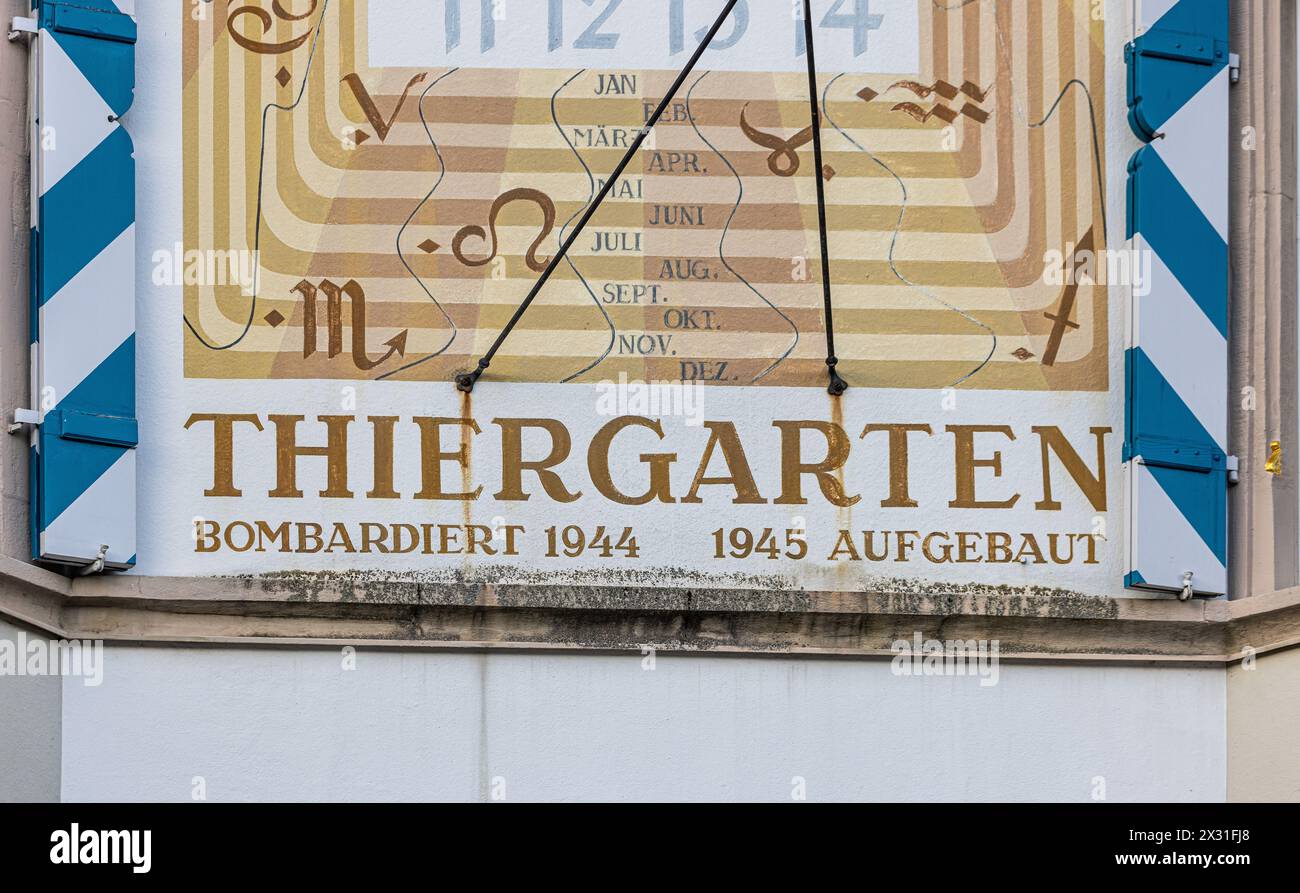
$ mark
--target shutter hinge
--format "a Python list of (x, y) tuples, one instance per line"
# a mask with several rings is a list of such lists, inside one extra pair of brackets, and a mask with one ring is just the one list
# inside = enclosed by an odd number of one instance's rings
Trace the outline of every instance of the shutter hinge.
[(1221, 66), (1229, 64), (1231, 57), (1226, 39), (1219, 39), (1214, 34), (1182, 32), (1164, 28), (1152, 28), (1126, 45), (1124, 53), (1127, 70), (1127, 102), (1131, 128), (1146, 143), (1160, 136), (1159, 125), (1169, 120), (1185, 102), (1203, 86), (1205, 80)]
[(1122, 461), (1140, 460), (1144, 465), (1202, 473), (1210, 473), (1229, 470), (1229, 458), (1216, 447), (1174, 442), (1148, 437), (1140, 437), (1135, 441), (1125, 444)]
[(41, 422), (41, 416), (38, 411), (29, 409), (16, 409), (12, 415), (12, 419), (7, 428), (8, 434), (15, 435), (22, 433), (25, 428), (39, 426)]
[(23, 17), (14, 17), (7, 35), (7, 39), (11, 42), (16, 42), (21, 39), (29, 39), (33, 37), (37, 34), (38, 30), (37, 20), (35, 18)]
[(105, 569), (107, 555), (110, 550), (110, 546), (106, 544), (101, 545), (96, 557), (90, 564), (78, 571), (78, 576), (88, 576), (103, 573)]
[(1241, 66), (1239, 53), (1229, 53), (1229, 76), (1231, 84), (1237, 84), (1240, 79), (1240, 70)]

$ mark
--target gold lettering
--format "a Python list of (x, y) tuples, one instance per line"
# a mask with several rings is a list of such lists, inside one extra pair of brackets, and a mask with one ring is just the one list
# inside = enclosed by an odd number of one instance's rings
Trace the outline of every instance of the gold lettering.
[(490, 544), (493, 539), (493, 529), (484, 525), (471, 525), (467, 528), (468, 544), (468, 554), (475, 554), (480, 551), (489, 556), (496, 555), (496, 550)]
[[(799, 505), (808, 503), (802, 494), (802, 477), (809, 474), (814, 475), (825, 498), (837, 507), (849, 507), (860, 501), (862, 496), (847, 497), (843, 484), (833, 473), (846, 463), (850, 449), (850, 442), (842, 427), (834, 423), (815, 421), (777, 421), (772, 424), (782, 432), (781, 453), (782, 494), (774, 503), (781, 505)], [(827, 440), (827, 455), (821, 462), (803, 463), (801, 452), (801, 437), (804, 430), (820, 432)]]
[[(1070, 534), (1065, 534), (1049, 533), (1048, 537), (1049, 553), (1053, 562), (1060, 564), (1068, 564), (1072, 562), (1074, 557), (1074, 535)], [(1069, 547), (1069, 553), (1063, 556), (1058, 553), (1057, 544), (1063, 540)]]
[(904, 562), (908, 561), (908, 554), (915, 546), (914, 540), (920, 537), (920, 532), (915, 530), (909, 531), (897, 531), (895, 535), (896, 536), (897, 550), (895, 561), (900, 562)]
[[(703, 424), (710, 430), (710, 436), (691, 488), (681, 502), (689, 504), (701, 503), (702, 499), (697, 494), (702, 485), (731, 485), (737, 493), (732, 504), (765, 504), (766, 500), (760, 494), (734, 424), (730, 422), (707, 422)], [(719, 447), (728, 470), (726, 477), (707, 477), (707, 471), (714, 453)]]
[(267, 521), (257, 520), (256, 524), (258, 539), (257, 552), (267, 552), (266, 541), (270, 540), (272, 544), (278, 547), (278, 551), (283, 552), (289, 551), (290, 526), (289, 522), (284, 522), (272, 529)]
[(922, 424), (882, 424), (865, 426), (860, 439), (865, 439), (869, 434), (886, 430), (889, 435), (889, 459), (890, 497), (880, 503), (883, 508), (914, 508), (919, 505), (909, 496), (909, 433), (918, 432), (932, 437), (933, 431), (930, 425)]
[(392, 416), (369, 416), (368, 420), (374, 429), (374, 465), (373, 488), (365, 495), (370, 499), (400, 499), (400, 494), (394, 490), (394, 428), (400, 417)]
[[(952, 545), (948, 542), (949, 538), (948, 533), (938, 532), (932, 532), (923, 539), (922, 552), (926, 559), (933, 563), (947, 563), (951, 561)], [(937, 556), (932, 550), (931, 542), (937, 539), (941, 540), (943, 544), (940, 552)]]
[(259, 432), (265, 429), (257, 415), (247, 414), (199, 414), (195, 413), (187, 421), (184, 426), (187, 431), (195, 424), (202, 422), (213, 422), (214, 482), (212, 488), (205, 491), (204, 495), (210, 497), (241, 497), (243, 492), (234, 486), (233, 477), (233, 437), (234, 425), (241, 422), (253, 424)]
[(196, 519), (195, 524), (195, 540), (196, 546), (195, 551), (199, 553), (210, 553), (219, 551), (221, 546), (220, 535), (220, 526), (216, 521)]
[(314, 554), (320, 552), (324, 548), (323, 535), (323, 529), (320, 524), (309, 522), (298, 522), (297, 527), (297, 536), (300, 547), (294, 551), (301, 554)]
[(973, 554), (978, 547), (979, 534), (975, 532), (957, 532), (958, 548), (956, 563), (981, 563), (983, 559)]
[(650, 467), (650, 481), (648, 490), (640, 496), (629, 496), (621, 492), (613, 482), (609, 464), (609, 455), (612, 442), (615, 436), (628, 427), (637, 426), (650, 429), (663, 441), (664, 435), (660, 422), (639, 416), (627, 416), (613, 420), (602, 427), (593, 438), (588, 451), (588, 466), (589, 474), (598, 491), (613, 502), (624, 505), (644, 505), (656, 500), (665, 503), (672, 503), (676, 501), (671, 494), (670, 470), (673, 462), (677, 461), (677, 454), (640, 454), (640, 461)]
[(874, 562), (884, 561), (888, 556), (888, 545), (889, 531), (882, 532), (882, 548), (878, 555), (874, 549), (875, 537), (875, 531), (866, 531), (864, 535), (864, 551), (867, 559)]
[(332, 534), (329, 542), (323, 550), (327, 553), (333, 553), (337, 548), (348, 554), (355, 553), (356, 549), (347, 530), (345, 525), (341, 522), (336, 522), (333, 526)]
[[(471, 418), (441, 417), (415, 417), (415, 421), (421, 432), (421, 454), (422, 488), (415, 495), (415, 499), (473, 501), (479, 498), (483, 490), (482, 484), (470, 492), (444, 493), (442, 481), (442, 465), (446, 462), (457, 462), (463, 471), (468, 470), (470, 461), (468, 435), (482, 433), (478, 423)], [(443, 427), (459, 427), (464, 435), (459, 449), (449, 452), (442, 448), (441, 432)]]
[(1037, 540), (1033, 534), (1025, 533), (1022, 538), (1022, 544), (1020, 549), (1015, 556), (1015, 561), (1028, 564), (1027, 560), (1032, 556), (1033, 563), (1045, 565), (1046, 561), (1037, 542)]
[(834, 547), (827, 560), (838, 560), (842, 555), (854, 561), (860, 561), (861, 559), (856, 547), (851, 531), (845, 530), (840, 530)]
[[(522, 476), (525, 470), (535, 472), (549, 497), (557, 502), (570, 503), (580, 498), (581, 493), (569, 493), (559, 475), (549, 469), (562, 463), (568, 458), (571, 448), (571, 439), (568, 430), (561, 422), (551, 419), (521, 419), (499, 418), (492, 421), (502, 429), (502, 489), (493, 497), (498, 500), (527, 501), (531, 496), (523, 490)], [(540, 460), (524, 461), (522, 457), (523, 431), (526, 427), (547, 431), (551, 439), (551, 448), (546, 457)]]
[(303, 492), (297, 488), (297, 461), (299, 457), (324, 457), (327, 461), (327, 488), (319, 492), (323, 498), (352, 498), (354, 494), (348, 488), (347, 446), (348, 440), (348, 426), (354, 417), (335, 415), (317, 417), (327, 428), (327, 444), (322, 447), (303, 447), (297, 443), (297, 425), (306, 418), (301, 415), (271, 415), (267, 418), (276, 426), (276, 449), (277, 487), (268, 494), (273, 498), (303, 498)]
[[(391, 549), (392, 554), (408, 554), (415, 551), (418, 547), (420, 542), (420, 532), (414, 525), (402, 523), (393, 526), (393, 543)], [(409, 542), (403, 543), (403, 532), (409, 536)]]
[(1050, 453), (1055, 453), (1064, 468), (1092, 505), (1096, 511), (1106, 511), (1107, 503), (1104, 446), (1105, 436), (1113, 430), (1108, 427), (1094, 427), (1089, 430), (1096, 437), (1097, 475), (1092, 473), (1059, 428), (1054, 426), (1034, 426), (1031, 430), (1039, 436), (1041, 445), (1043, 486), (1043, 500), (1035, 504), (1036, 509), (1042, 511), (1059, 511), (1062, 507), (1061, 503), (1053, 499), (1051, 481), (1051, 468)]
[(949, 425), (945, 429), (955, 436), (956, 499), (949, 502), (950, 508), (1010, 508), (1018, 502), (1020, 495), (1016, 495), (1005, 501), (980, 501), (976, 499), (976, 469), (989, 467), (997, 478), (1002, 475), (1002, 452), (994, 452), (991, 457), (976, 459), (974, 453), (974, 436), (978, 433), (1001, 433), (1011, 440), (1015, 440), (1015, 434), (1009, 426), (985, 425)]
[(367, 553), (377, 551), (383, 554), (388, 554), (387, 542), (389, 534), (389, 528), (385, 525), (373, 522), (362, 522), (360, 526), (361, 538), (361, 553)]

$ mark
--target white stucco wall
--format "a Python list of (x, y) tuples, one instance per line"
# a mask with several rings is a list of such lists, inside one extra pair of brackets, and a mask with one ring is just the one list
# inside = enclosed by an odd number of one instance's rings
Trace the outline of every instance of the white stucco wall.
[(1292, 648), (1231, 665), (1227, 674), (1228, 697), (1227, 732), (1229, 752), (1228, 793), (1234, 801), (1257, 802), (1300, 802), (1300, 649)]
[(339, 651), (109, 647), (102, 686), (89, 689), (73, 678), (65, 682), (62, 792), (65, 800), (190, 800), (195, 776), (204, 778), (208, 800), (486, 800), (495, 779), (504, 779), (507, 800), (790, 800), (795, 776), (805, 778), (808, 800), (1089, 800), (1101, 775), (1108, 800), (1222, 800), (1225, 796), (1225, 675), (1221, 669), (1003, 665), (998, 686), (981, 688), (975, 678), (908, 678), (892, 676), (889, 662), (659, 656), (655, 670), (643, 671), (640, 656), (481, 654), (361, 651), (353, 671), (342, 671)]
[[(53, 801), (59, 799), (60, 783), (61, 681), (58, 677), (0, 674), (0, 803)], [(0, 640), (11, 644), (43, 637), (34, 630), (13, 624), (0, 616)]]

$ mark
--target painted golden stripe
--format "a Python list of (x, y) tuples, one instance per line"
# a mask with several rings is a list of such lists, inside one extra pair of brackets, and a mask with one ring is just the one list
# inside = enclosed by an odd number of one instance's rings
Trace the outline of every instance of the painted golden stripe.
[[(1006, 340), (995, 360), (1028, 388), (1053, 379), (1063, 388), (1105, 387), (1105, 303), (1085, 288), (1078, 307), (1092, 363), (1085, 374), (1067, 362), (1050, 371), (1005, 355), (1014, 338), (1040, 338), (1051, 296), (1040, 280), (1043, 249), (1076, 238), (1095, 212), (1091, 183), (1091, 131), (1077, 101), (1064, 101), (1060, 121), (1027, 133), (1008, 128), (1011, 117), (1042, 117), (1062, 83), (1077, 74), (1090, 83), (1104, 119), (1102, 25), (1089, 17), (1085, 0), (1063, 0), (1042, 10), (1015, 8), (1015, 27), (1007, 27), (1002, 9), (966, 8), (948, 13), (923, 11), (923, 45), (933, 45), (936, 76), (992, 82), (1007, 53), (1029, 53), (1016, 63), (1030, 94), (1013, 104), (995, 88), (993, 118), (981, 129), (960, 120), (963, 149), (956, 155), (926, 147), (945, 132), (941, 121), (918, 124), (888, 109), (899, 89), (869, 104), (850, 99), (852, 90), (829, 102), (830, 113), (906, 179), (911, 195), (895, 251), (907, 279), (940, 292), (958, 285), (981, 320)], [(338, 133), (347, 121), (370, 129), (348, 90), (325, 89), (345, 71), (359, 69), (386, 114), (412, 72), (365, 72), (355, 53), (365, 45), (363, 4), (336, 0), (317, 57), (299, 113), (271, 113), (265, 223), (261, 227), (263, 280), (278, 287), (301, 276), (356, 278), (378, 293), (386, 281), (400, 286), (401, 300), (374, 308), (424, 302), (429, 319), (442, 320), (393, 253), (366, 231), (399, 227), (436, 174), (436, 158), (423, 139), (416, 103), (408, 101), (385, 145), (373, 139), (355, 151), (344, 149)], [(550, 93), (568, 73), (467, 71), (452, 76), (424, 110), (445, 141), (487, 134), (507, 149), (443, 144), (448, 173), (441, 195), (464, 195), (426, 207), (402, 243), (414, 269), (457, 320), (475, 328), (463, 341), (472, 347), (493, 335), (509, 305), (482, 304), (486, 270), (462, 267), (447, 255), (449, 236), (464, 222), (484, 220), (493, 192), (467, 177), (492, 178), (501, 171), (562, 171), (578, 196), (587, 194), (586, 176), (556, 132), (553, 149), (538, 141), (550, 129)], [(281, 58), (251, 57), (222, 35), (229, 4), (219, 0), (208, 23), (186, 22), (186, 146), (210, 145), (216, 153), (206, 168), (199, 152), (186, 151), (186, 243), (226, 248), (241, 220), (253, 242), (262, 105), (296, 95), (307, 58), (302, 50)], [(831, 205), (829, 226), (858, 247), (836, 253), (835, 282), (872, 285), (857, 300), (893, 302), (886, 293), (910, 292), (922, 311), (846, 308), (836, 322), (847, 345), (860, 342), (854, 335), (914, 334), (916, 369), (965, 364), (942, 357), (942, 334), (975, 328), (971, 321), (898, 281), (885, 258), (870, 259), (870, 251), (887, 252), (899, 211), (891, 174), (831, 132), (827, 159), (837, 170), (828, 195), (841, 191), (853, 204)], [(791, 259), (816, 247), (811, 178), (779, 182), (767, 174), (765, 151), (737, 150), (739, 132), (709, 122), (737, 117), (743, 101), (708, 95), (703, 86), (693, 105), (698, 123), (741, 171), (748, 193), (731, 227), (734, 264), (757, 286), (789, 291)], [(799, 77), (727, 74), (703, 83), (756, 96), (746, 115), (759, 127), (792, 133), (807, 120)], [(234, 290), (186, 287), (186, 311), (202, 332), (209, 323), (237, 333), (248, 316), (249, 300)], [(605, 281), (646, 278), (663, 257), (583, 257), (579, 250), (574, 261), (596, 288)], [(642, 100), (564, 97), (558, 103), (562, 121), (609, 118), (638, 122)], [(762, 307), (744, 318), (755, 335), (788, 325), (725, 272), (706, 294)], [(662, 250), (694, 235), (699, 258), (716, 266), (719, 232), (646, 230), (644, 245)], [(605, 229), (639, 228), (651, 212), (648, 202), (612, 201), (601, 209), (593, 225)], [(188, 360), (204, 348), (187, 336), (187, 370), (225, 363), (235, 377), (271, 368), (240, 347), (194, 366)], [(729, 174), (710, 170), (689, 193), (724, 192), (704, 205), (707, 219), (726, 218)], [(928, 207), (918, 201), (926, 182), (964, 185), (972, 202)], [(662, 144), (718, 160), (687, 126), (664, 127)], [(552, 291), (600, 316), (571, 270), (563, 264)], [(779, 302), (809, 342), (815, 342), (821, 318), (782, 296)], [(271, 308), (293, 307), (282, 287), (260, 299), (254, 321), (259, 343), (272, 334), (262, 318)], [(579, 149), (582, 159), (596, 172), (613, 168), (619, 149)], [(991, 209), (976, 199), (980, 190), (1014, 214), (997, 233), (987, 229)], [(1025, 34), (1054, 32), (1052, 73)], [(507, 273), (523, 292), (533, 275), (514, 254), (506, 254)], [(952, 234), (943, 260), (928, 259), (927, 234)], [(528, 243), (526, 231), (501, 228), (507, 252)], [(691, 181), (645, 177), (648, 201), (666, 187)], [(412, 248), (426, 236), (444, 245), (440, 256), (428, 257)], [(563, 332), (561, 306), (532, 328)], [(669, 81), (671, 72), (643, 75), (649, 96)], [(307, 365), (275, 363), (277, 375), (311, 376)], [(512, 94), (475, 96), (471, 87), (504, 83)], [(583, 201), (557, 201), (558, 223), (580, 210)], [(990, 232), (987, 250), (965, 244), (960, 235)], [(1003, 388), (1006, 372), (980, 372), (983, 385)], [(746, 257), (757, 238), (768, 241), (770, 258)], [(616, 324), (635, 327), (639, 313), (617, 309)], [(1015, 146), (1014, 184), (1006, 181), (1005, 155)], [(283, 89), (272, 78), (283, 63), (293, 79)], [(199, 114), (201, 89), (214, 103), (209, 117)], [(1025, 249), (1015, 262), (1004, 259), (1018, 238)], [(880, 194), (885, 203), (863, 204), (864, 190)], [(872, 145), (881, 128), (888, 128), (888, 145)], [(296, 26), (281, 22), (276, 33), (286, 38)], [(291, 324), (274, 335), (289, 346)], [(771, 196), (762, 204), (749, 203), (759, 189)], [(917, 378), (903, 373), (895, 383), (908, 386)], [(347, 248), (374, 244), (375, 254)], [(465, 364), (469, 353), (445, 359)]]

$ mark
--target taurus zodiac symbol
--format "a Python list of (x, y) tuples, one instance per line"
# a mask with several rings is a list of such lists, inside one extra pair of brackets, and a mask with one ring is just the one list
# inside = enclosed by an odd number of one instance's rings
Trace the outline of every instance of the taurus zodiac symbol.
[(813, 137), (813, 129), (811, 125), (788, 139), (784, 139), (773, 134), (764, 133), (750, 125), (745, 116), (747, 105), (741, 110), (740, 125), (746, 137), (756, 144), (773, 150), (766, 163), (773, 174), (783, 177), (792, 177), (798, 172), (801, 162), (796, 150), (812, 141)]

